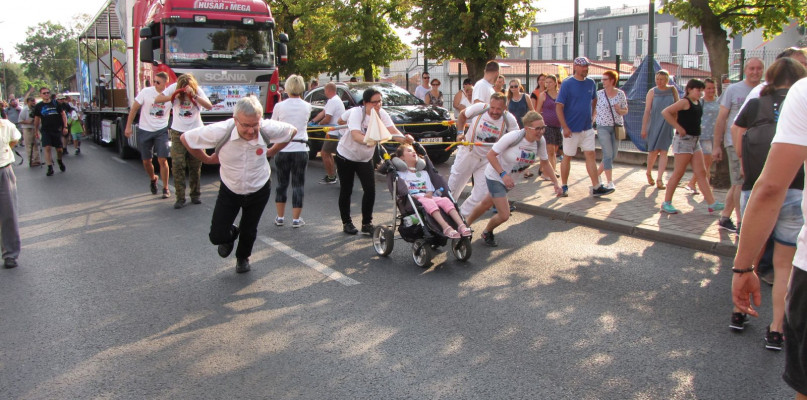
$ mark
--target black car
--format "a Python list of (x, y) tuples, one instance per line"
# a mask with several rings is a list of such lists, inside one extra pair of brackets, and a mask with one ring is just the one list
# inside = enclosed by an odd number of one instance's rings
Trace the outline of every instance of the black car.
[[(448, 149), (446, 144), (428, 144), (432, 142), (450, 142), (455, 141), (457, 133), (456, 128), (453, 124), (443, 124), (443, 122), (452, 120), (449, 112), (443, 108), (424, 104), (423, 101), (398, 86), (388, 83), (337, 83), (337, 94), (345, 104), (346, 110), (359, 105), (363, 94), (367, 88), (372, 87), (381, 92), (383, 100), (382, 107), (390, 116), (399, 131), (411, 135), (424, 146), (431, 160), (435, 164), (447, 161), (454, 148)], [(304, 99), (312, 105), (311, 119), (321, 112), (327, 101), (323, 85), (306, 94)], [(309, 143), (311, 159), (321, 150), (323, 141), (312, 139)], [(320, 131), (309, 132), (309, 138), (324, 138), (324, 133)], [(391, 144), (385, 145), (388, 151), (393, 151), (397, 146)]]

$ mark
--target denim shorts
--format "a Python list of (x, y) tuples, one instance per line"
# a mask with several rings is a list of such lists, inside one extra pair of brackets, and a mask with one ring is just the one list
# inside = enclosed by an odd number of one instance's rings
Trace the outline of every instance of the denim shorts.
[(496, 198), (507, 197), (507, 189), (503, 183), (499, 181), (495, 180), (488, 179), (486, 178), (487, 187), (492, 198)]
[(688, 135), (682, 136), (675, 134), (673, 142), (673, 154), (693, 154), (698, 151), (701, 150), (699, 136)]
[(713, 139), (711, 138), (705, 138), (701, 137), (701, 139), (699, 142), (704, 155), (711, 155), (713, 152)]
[[(784, 202), (781, 207), (773, 233), (773, 239), (779, 243), (788, 246), (795, 247), (797, 242), (798, 237), (803, 225), (803, 218), (801, 206), (803, 191), (796, 189), (788, 189), (786, 195)], [(742, 191), (740, 204), (741, 208), (741, 214), (744, 214), (747, 203), (750, 197), (751, 191)]]

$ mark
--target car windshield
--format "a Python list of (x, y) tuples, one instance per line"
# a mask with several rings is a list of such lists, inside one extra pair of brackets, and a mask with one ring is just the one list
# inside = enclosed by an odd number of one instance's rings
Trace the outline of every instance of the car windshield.
[(395, 106), (418, 105), (424, 104), (422, 100), (419, 99), (405, 90), (395, 85), (383, 85), (362, 84), (350, 87), (350, 91), (357, 103), (361, 101), (363, 93), (367, 88), (372, 87), (382, 93), (383, 106)]
[(171, 67), (182, 66), (221, 68), (272, 68), (274, 64), (273, 44), (270, 29), (248, 29), (241, 26), (237, 27), (221, 25), (217, 26), (196, 26), (166, 25), (165, 52), (165, 61)]

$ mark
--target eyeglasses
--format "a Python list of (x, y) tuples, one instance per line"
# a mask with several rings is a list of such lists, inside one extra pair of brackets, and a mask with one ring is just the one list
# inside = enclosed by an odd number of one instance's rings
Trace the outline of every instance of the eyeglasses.
[(382, 103), (382, 100), (378, 100), (376, 101), (368, 101), (368, 103), (373, 104), (378, 104)]
[(510, 85), (512, 86), (508, 86), (512, 89), (516, 88), (515, 89), (520, 88), (517, 86)]
[(260, 128), (260, 121), (258, 121), (258, 123), (252, 125), (248, 125), (241, 122), (236, 118), (234, 118), (236, 122), (244, 128), (249, 129), (256, 130)]
[(40, 92), (41, 95), (48, 95), (51, 93), (49, 92)]
[(426, 77), (421, 78), (424, 80), (428, 80), (431, 78), (428, 76)]
[(542, 126), (540, 127), (536, 127), (538, 128), (532, 127), (525, 127), (525, 129), (529, 129), (538, 132), (543, 132), (546, 130), (546, 126)]
[(430, 85), (435, 86), (440, 86), (440, 83), (433, 83)]

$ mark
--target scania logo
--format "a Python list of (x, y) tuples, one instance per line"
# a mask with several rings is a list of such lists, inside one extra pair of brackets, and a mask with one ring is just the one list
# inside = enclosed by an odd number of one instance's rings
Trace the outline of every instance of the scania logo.
[(247, 82), (246, 74), (241, 73), (231, 74), (208, 73), (204, 74), (204, 79), (208, 81), (225, 82)]

